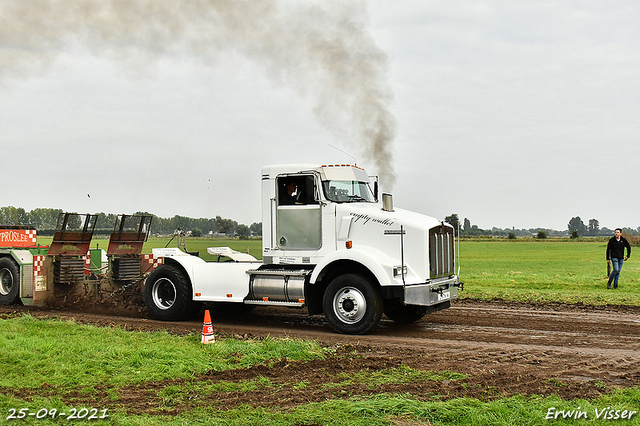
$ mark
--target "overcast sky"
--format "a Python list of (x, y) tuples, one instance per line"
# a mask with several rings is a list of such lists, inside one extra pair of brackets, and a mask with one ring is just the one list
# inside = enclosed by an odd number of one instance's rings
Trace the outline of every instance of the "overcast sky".
[[(298, 40), (314, 40), (319, 29), (328, 28), (330, 42), (352, 50), (362, 43), (369, 52), (356, 58), (375, 62), (375, 93), (384, 99), (379, 113), (391, 123), (386, 155), (396, 179), (390, 187), (396, 206), (440, 218), (456, 213), (482, 228), (500, 227), (565, 229), (572, 216), (598, 219), (601, 227), (640, 226), (637, 172), (640, 146), (640, 4), (637, 0), (605, 1), (375, 1), (355, 2), (267, 1), (274, 10), (258, 11), (247, 28), (278, 35), (276, 53), (242, 31), (213, 32), (231, 16), (221, 11), (187, 14), (173, 20), (155, 10), (139, 15), (154, 22), (151, 36), (133, 33), (130, 47), (124, 26), (149, 23), (102, 22), (82, 25), (84, 18), (68, 19), (67, 5), (93, 2), (36, 0), (22, 7), (22, 0), (3, 0), (0, 6), (0, 135), (3, 183), (0, 187), (0, 206), (60, 208), (65, 211), (119, 213), (150, 212), (159, 216), (225, 217), (247, 224), (260, 221), (260, 170), (263, 165), (283, 163), (346, 163), (354, 159), (329, 145), (345, 150), (372, 174), (383, 173), (364, 145), (350, 142), (352, 118), (335, 112), (341, 101), (322, 111), (324, 78), (295, 63)], [(347, 27), (360, 34), (347, 44), (336, 39), (337, 29)], [(342, 72), (345, 92), (360, 87)], [(181, 1), (207, 8), (208, 0)], [(153, 3), (139, 0), (142, 10)], [(345, 54), (330, 58), (338, 64)], [(371, 99), (354, 91), (356, 99)], [(319, 12), (318, 4), (331, 10)], [(304, 64), (315, 59), (299, 58)]]

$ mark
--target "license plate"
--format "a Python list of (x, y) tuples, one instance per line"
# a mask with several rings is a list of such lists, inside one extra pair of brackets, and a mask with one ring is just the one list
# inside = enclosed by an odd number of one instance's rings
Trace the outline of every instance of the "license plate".
[(443, 291), (443, 292), (438, 294), (438, 301), (450, 300), (450, 292), (448, 291)]

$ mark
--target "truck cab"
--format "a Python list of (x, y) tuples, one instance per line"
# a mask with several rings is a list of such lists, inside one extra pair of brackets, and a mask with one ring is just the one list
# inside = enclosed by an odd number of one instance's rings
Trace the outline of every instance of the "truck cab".
[(227, 263), (207, 262), (177, 251), (154, 251), (155, 255), (164, 257), (166, 265), (155, 270), (146, 281), (145, 292), (148, 309), (158, 319), (179, 319), (193, 309), (191, 302), (233, 302), (248, 305), (275, 305), (306, 308), (310, 315), (324, 314), (331, 327), (340, 333), (359, 334), (369, 332), (377, 325), (383, 313), (392, 320), (405, 323), (416, 321), (428, 313), (449, 307), (452, 299), (456, 298), (459, 285), (454, 269), (455, 263), (454, 231), (451, 226), (433, 218), (409, 211), (393, 208), (390, 195), (383, 194), (384, 202), (379, 201), (376, 177), (370, 177), (364, 169), (353, 165), (320, 165), (301, 164), (266, 166), (261, 172), (263, 235), (262, 263), (252, 257), (229, 255), (235, 262)]

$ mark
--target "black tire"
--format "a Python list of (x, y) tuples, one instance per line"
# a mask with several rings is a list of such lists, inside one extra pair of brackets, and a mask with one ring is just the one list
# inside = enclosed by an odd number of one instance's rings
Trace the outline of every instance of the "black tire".
[(363, 276), (355, 274), (344, 274), (336, 278), (328, 285), (323, 298), (323, 309), (328, 322), (335, 331), (345, 334), (365, 334), (378, 324), (382, 315), (383, 307), (383, 301), (379, 289)]
[(9, 305), (14, 303), (19, 299), (20, 279), (18, 269), (14, 262), (8, 258), (4, 257), (0, 259), (0, 305)]
[(395, 322), (402, 324), (408, 324), (413, 323), (423, 318), (426, 314), (423, 308), (418, 306), (412, 305), (406, 305), (398, 304), (389, 309), (386, 309), (384, 313), (387, 317)]
[(172, 265), (161, 265), (150, 274), (145, 283), (144, 292), (145, 303), (149, 312), (155, 319), (168, 321), (189, 319), (193, 316), (196, 305), (193, 301), (192, 287), (188, 277), (179, 267)]

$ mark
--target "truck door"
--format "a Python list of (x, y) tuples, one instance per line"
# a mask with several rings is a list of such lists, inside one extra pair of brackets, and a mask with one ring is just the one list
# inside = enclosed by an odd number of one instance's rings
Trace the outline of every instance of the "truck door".
[(317, 250), (322, 246), (321, 235), (321, 205), (319, 201), (318, 187), (313, 174), (303, 174), (277, 177), (278, 195), (276, 225), (276, 243), (278, 248), (282, 250)]

